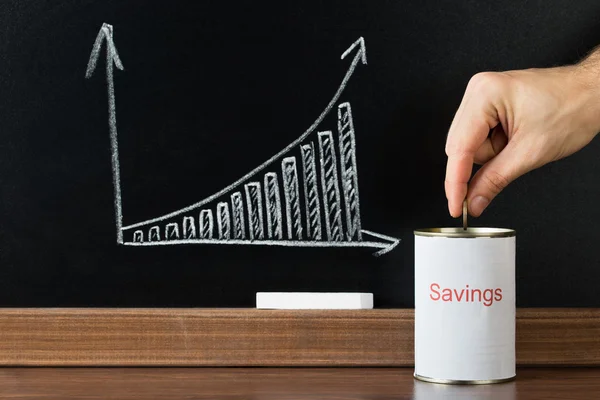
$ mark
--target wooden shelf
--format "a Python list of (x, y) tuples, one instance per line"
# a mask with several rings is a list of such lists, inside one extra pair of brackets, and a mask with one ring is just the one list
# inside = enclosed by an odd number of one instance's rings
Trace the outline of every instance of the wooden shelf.
[(426, 383), (413, 379), (412, 368), (2, 368), (0, 376), (3, 400), (46, 399), (58, 400), (77, 399), (162, 400), (197, 399), (223, 400), (242, 399), (262, 400), (285, 399), (321, 400), (396, 399), (434, 400), (441, 399), (483, 399), (524, 400), (554, 399), (587, 400), (600, 398), (600, 368), (534, 368), (522, 367), (517, 370), (516, 380), (505, 383), (490, 385), (443, 385)]
[[(414, 309), (396, 309), (304, 311), (241, 309), (165, 309), (31, 308), (25, 309), (0, 309), (0, 365), (5, 366), (333, 366), (413, 366), (413, 347)], [(517, 364), (523, 366), (583, 366), (600, 365), (600, 309), (577, 308), (573, 309), (517, 309)]]

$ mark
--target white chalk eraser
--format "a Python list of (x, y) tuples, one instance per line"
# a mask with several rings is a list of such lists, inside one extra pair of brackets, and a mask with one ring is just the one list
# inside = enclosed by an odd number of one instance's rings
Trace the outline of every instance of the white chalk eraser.
[(313, 292), (258, 292), (256, 295), (256, 305), (257, 309), (373, 309), (373, 293), (335, 293)]

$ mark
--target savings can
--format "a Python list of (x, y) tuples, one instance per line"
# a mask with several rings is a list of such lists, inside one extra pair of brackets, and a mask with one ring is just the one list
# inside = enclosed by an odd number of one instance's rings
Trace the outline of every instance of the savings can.
[(415, 366), (414, 377), (420, 380), (437, 383), (460, 384), (484, 384), (504, 382), (514, 379), (516, 375), (515, 344), (515, 255), (516, 233), (512, 229), (470, 227), (466, 228), (429, 228), (415, 231)]

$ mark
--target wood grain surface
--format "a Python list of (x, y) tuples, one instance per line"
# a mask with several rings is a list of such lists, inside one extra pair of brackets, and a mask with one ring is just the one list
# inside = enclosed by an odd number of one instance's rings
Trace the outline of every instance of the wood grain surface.
[[(362, 366), (389, 367), (414, 365), (413, 341), (414, 309), (390, 309), (322, 311), (315, 310), (197, 309), (0, 309), (0, 366), (289, 366)], [(600, 365), (600, 309), (518, 309), (517, 314), (517, 365), (589, 366)]]
[(517, 370), (517, 379), (509, 383), (469, 386), (431, 384), (413, 380), (411, 368), (253, 368), (90, 368), (0, 368), (0, 394), (2, 399), (45, 399), (60, 400), (116, 399), (123, 400), (146, 399), (212, 399), (285, 400), (289, 399), (372, 400), (413, 399), (419, 400), (456, 399), (499, 399), (503, 400), (554, 399), (583, 399), (587, 400), (600, 398), (600, 369), (584, 368), (548, 368), (544, 369), (522, 368)]

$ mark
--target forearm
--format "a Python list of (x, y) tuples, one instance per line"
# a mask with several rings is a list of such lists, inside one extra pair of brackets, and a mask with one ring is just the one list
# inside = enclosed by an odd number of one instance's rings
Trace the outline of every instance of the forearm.
[(590, 51), (588, 54), (575, 64), (577, 66), (582, 67), (590, 71), (600, 72), (600, 45)]
[(598, 46), (580, 61), (570, 67), (572, 73), (573, 85), (578, 88), (577, 90), (583, 102), (582, 113), (582, 117), (588, 121), (593, 131), (593, 136), (596, 136), (600, 130), (600, 46)]

